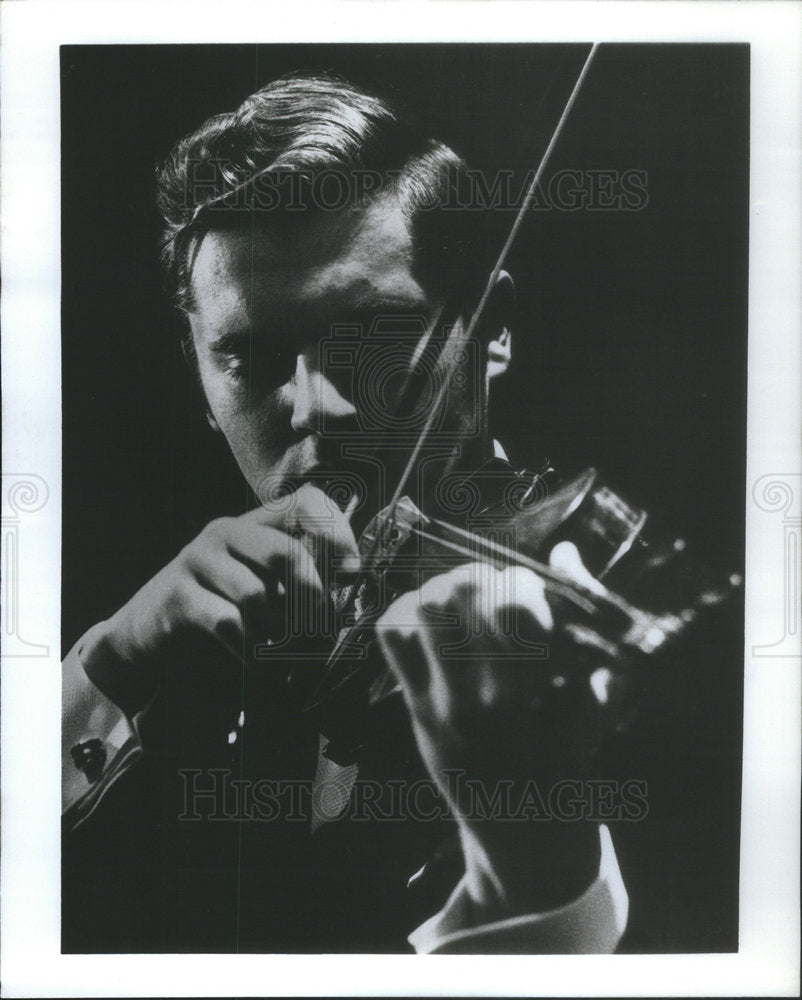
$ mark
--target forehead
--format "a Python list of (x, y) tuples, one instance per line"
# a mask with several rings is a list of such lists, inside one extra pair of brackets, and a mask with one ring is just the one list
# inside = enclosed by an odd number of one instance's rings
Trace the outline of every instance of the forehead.
[(280, 231), (260, 225), (250, 232), (247, 228), (209, 232), (201, 239), (192, 268), (193, 308), (189, 316), (195, 332), (224, 330), (242, 322), (250, 324), (285, 313), (296, 315), (300, 311), (328, 311), (335, 320), (337, 311), (370, 308), (421, 310), (429, 305), (426, 293), (413, 274), (413, 248), (408, 226), (398, 201), (390, 195), (357, 212), (321, 213)]

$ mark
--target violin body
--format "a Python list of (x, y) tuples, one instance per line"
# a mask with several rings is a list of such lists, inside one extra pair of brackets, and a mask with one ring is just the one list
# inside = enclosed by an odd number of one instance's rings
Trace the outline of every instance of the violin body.
[[(384, 610), (400, 595), (420, 588), (426, 580), (469, 562), (486, 562), (498, 569), (518, 565), (529, 569), (543, 580), (556, 625), (547, 647), (559, 655), (544, 664), (543, 649), (521, 642), (519, 660), (530, 660), (533, 669), (550, 671), (554, 691), (592, 676), (603, 705), (608, 728), (620, 731), (627, 727), (637, 709), (634, 694), (647, 667), (664, 662), (705, 612), (725, 602), (740, 584), (740, 576), (718, 574), (690, 557), (683, 539), (655, 543), (644, 536), (647, 513), (623, 500), (592, 468), (553, 488), (547, 480), (553, 470), (540, 474), (515, 472), (495, 461), (470, 477), (446, 485), (458, 524), (427, 517), (405, 496), (372, 519), (359, 541), (366, 573), (359, 586), (355, 613), (345, 622), (324, 676), (307, 708), (330, 743), (328, 755), (342, 764), (358, 759), (360, 751), (384, 731), (390, 702), (399, 702), (400, 686), (378, 651), (374, 629)], [(571, 560), (581, 560), (577, 573), (572, 572)]]

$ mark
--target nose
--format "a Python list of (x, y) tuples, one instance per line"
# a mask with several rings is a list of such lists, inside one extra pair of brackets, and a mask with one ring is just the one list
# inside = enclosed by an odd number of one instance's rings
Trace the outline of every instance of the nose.
[(314, 433), (322, 435), (333, 433), (353, 422), (356, 412), (354, 405), (345, 397), (337, 386), (308, 353), (298, 355), (293, 385), (293, 411), (291, 419), (292, 429), (297, 433)]

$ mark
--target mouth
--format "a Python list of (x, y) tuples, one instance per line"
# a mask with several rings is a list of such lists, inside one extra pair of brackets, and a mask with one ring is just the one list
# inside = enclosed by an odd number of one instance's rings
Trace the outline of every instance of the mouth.
[(268, 506), (286, 503), (286, 497), (304, 486), (312, 486), (324, 493), (350, 520), (356, 515), (356, 524), (365, 516), (367, 505), (378, 509), (388, 476), (387, 464), (377, 460), (380, 456), (343, 455), (338, 447), (323, 450), (319, 439), (308, 438), (285, 455), (285, 461), (278, 464), (264, 474), (257, 485), (256, 493), (260, 501)]
[(368, 485), (364, 472), (364, 465), (361, 472), (356, 470), (352, 463), (327, 461), (316, 461), (305, 467), (301, 464), (290, 470), (275, 470), (263, 478), (259, 490), (260, 498), (265, 502), (280, 502), (281, 498), (295, 492), (303, 486), (310, 485), (320, 490), (344, 512), (347, 511), (351, 513), (364, 503), (368, 493)]

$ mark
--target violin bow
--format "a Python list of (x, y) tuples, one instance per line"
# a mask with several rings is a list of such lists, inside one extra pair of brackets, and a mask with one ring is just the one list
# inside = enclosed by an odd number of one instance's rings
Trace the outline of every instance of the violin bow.
[[(488, 302), (513, 244), (536, 194), (539, 184), (580, 92), (600, 44), (596, 41), (591, 47), (546, 149), (542, 156), (534, 176), (531, 181), (508, 234), (485, 286), (477, 306), (473, 313), (463, 338), (467, 342), (473, 337), (481, 321)], [(455, 366), (451, 367), (439, 387), (428, 416), (394, 492), (389, 506), (392, 520), (396, 506), (415, 467), (421, 451), (434, 425), (454, 374)]]
[[(473, 313), (463, 337), (467, 342), (471, 339), (478, 328), (497, 280), (534, 198), (543, 175), (573, 109), (599, 47), (600, 43), (594, 42), (591, 46), (558, 121), (514, 219), (513, 223), (489, 276), (476, 308)], [(395, 489), (389, 505), (389, 524), (393, 526), (396, 508), (436, 420), (457, 367), (453, 366), (446, 372), (433, 401), (429, 413)], [(343, 612), (352, 611), (361, 585), (365, 578), (367, 568), (363, 567), (351, 590)], [(338, 640), (327, 662), (327, 670), (338, 657), (343, 644)], [(442, 309), (428, 328), (426, 334), (427, 341), (431, 338), (435, 325), (442, 316)], [(376, 551), (376, 543), (370, 555)]]

